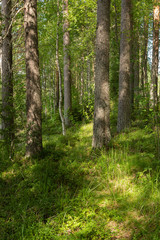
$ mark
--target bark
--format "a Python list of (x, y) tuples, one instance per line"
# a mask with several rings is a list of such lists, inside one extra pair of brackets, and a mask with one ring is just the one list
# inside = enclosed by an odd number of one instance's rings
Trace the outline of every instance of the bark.
[[(0, 78), (2, 81), (2, 36), (0, 36)], [(0, 116), (0, 139), (3, 139), (2, 130), (2, 120)], [(2, 99), (2, 91), (0, 94), (0, 98)], [(0, 20), (0, 27), (2, 23), (1, 22)]]
[(142, 62), (141, 67), (142, 70), (141, 75), (141, 82), (143, 94), (144, 97), (145, 95), (145, 87), (147, 86), (148, 82), (147, 66), (148, 60), (147, 56), (148, 50), (148, 22), (146, 18), (144, 20), (144, 38), (142, 44), (143, 45), (142, 52), (142, 59), (141, 64)]
[(25, 36), (26, 63), (26, 70), (27, 92), (26, 106), (27, 112), (27, 137), (26, 156), (30, 157), (31, 155), (39, 154), (42, 150), (42, 129), (41, 110), (42, 112), (41, 95), (40, 77), (39, 66), (38, 44), (37, 21), (37, 0), (25, 0), (24, 22)]
[(117, 5), (116, 0), (114, 0), (114, 4), (113, 2), (115, 10), (115, 30), (116, 42), (118, 48), (119, 45), (119, 37), (118, 24), (118, 18)]
[(130, 63), (130, 92), (131, 108), (133, 112), (134, 106), (134, 61), (135, 59), (134, 54), (135, 56), (134, 48), (135, 44), (134, 46), (134, 29), (133, 16), (133, 12), (131, 12), (131, 20), (130, 22), (131, 26), (130, 24), (131, 35), (130, 52), (131, 55), (130, 60), (131, 58)]
[(153, 13), (153, 44), (152, 61), (152, 65), (151, 82), (151, 90), (150, 94), (151, 100), (151, 106), (155, 109), (157, 107), (158, 99), (157, 93), (158, 85), (158, 60), (159, 42), (159, 12), (160, 14), (159, 8), (159, 4), (158, 6), (159, 0), (155, 0), (155, 3)]
[(55, 85), (55, 109), (58, 110), (59, 102), (59, 72), (57, 62), (56, 60), (56, 72), (55, 76), (56, 74)]
[(131, 1), (129, 0), (122, 0), (121, 9), (121, 30), (120, 51), (120, 58), (119, 79), (119, 95), (118, 112), (118, 116), (117, 131), (119, 132), (126, 128), (130, 126), (130, 121), (131, 117), (130, 115), (131, 111), (130, 96), (130, 36), (131, 16)]
[(102, 148), (103, 146), (107, 147), (109, 142), (111, 138), (110, 129), (110, 107), (109, 84), (109, 42), (110, 20), (110, 0), (98, 0), (97, 17), (97, 21), (96, 44), (96, 55), (95, 78), (95, 95), (94, 116), (93, 135), (92, 148)]
[(84, 57), (82, 57), (81, 60), (81, 66), (80, 81), (80, 104), (83, 105), (84, 95), (84, 84), (85, 86), (84, 81)]
[(138, 31), (135, 35), (134, 48), (134, 54), (135, 52), (134, 57), (134, 96), (135, 100), (134, 105), (137, 109), (139, 105), (138, 101), (139, 87), (139, 35)]
[[(0, 36), (0, 79), (2, 76), (2, 36)], [(0, 24), (1, 26), (1, 21)]]
[(69, 34), (69, 29), (68, 10), (68, 0), (63, 0), (63, 16), (64, 20), (63, 29), (64, 33), (63, 34), (63, 43), (64, 61), (64, 111), (65, 123), (66, 127), (69, 127), (71, 124), (70, 116), (71, 112), (71, 80), (70, 69), (70, 65), (69, 46), (70, 41)]
[(56, 64), (58, 76), (57, 75), (58, 79), (58, 83), (59, 97), (59, 112), (61, 120), (62, 126), (62, 134), (65, 135), (66, 135), (65, 121), (62, 110), (62, 80), (60, 68), (59, 61), (59, 32), (58, 34), (59, 28), (59, 23), (60, 25), (59, 18), (59, 0), (57, 0), (57, 30), (56, 47)]
[(13, 143), (14, 131), (14, 126), (13, 105), (13, 82), (12, 61), (12, 38), (11, 17), (11, 11), (12, 7), (11, 4), (11, 0), (2, 0), (2, 21), (3, 25), (2, 36), (3, 37), (2, 44), (2, 124), (3, 136), (9, 145)]

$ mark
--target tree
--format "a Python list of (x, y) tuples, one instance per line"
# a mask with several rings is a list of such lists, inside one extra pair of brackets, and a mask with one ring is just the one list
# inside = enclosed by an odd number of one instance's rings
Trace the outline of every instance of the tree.
[(58, 103), (59, 107), (59, 114), (61, 119), (62, 125), (62, 134), (65, 135), (66, 133), (65, 125), (65, 121), (62, 110), (62, 80), (60, 68), (59, 59), (59, 26), (60, 22), (59, 17), (59, 0), (57, 0), (57, 29), (56, 46), (56, 69), (58, 89), (57, 90), (57, 85), (56, 87), (57, 91), (59, 91)]
[(63, 0), (63, 16), (64, 20), (63, 29), (64, 33), (63, 34), (63, 42), (64, 60), (64, 111), (65, 123), (66, 127), (69, 127), (71, 123), (70, 117), (71, 111), (71, 80), (70, 69), (70, 65), (69, 46), (70, 41), (69, 34), (69, 29), (68, 10), (68, 0)]
[(119, 132), (121, 131), (130, 125), (130, 114), (131, 110), (130, 93), (130, 41), (131, 11), (131, 1), (129, 0), (122, 0), (121, 7), (121, 30), (120, 51), (120, 58), (119, 79), (119, 95), (118, 112), (118, 116), (117, 131)]
[(143, 30), (144, 32), (142, 40), (142, 48), (141, 53), (142, 51), (141, 69), (141, 82), (143, 93), (143, 95), (149, 95), (145, 93), (145, 88), (147, 85), (147, 91), (148, 93), (148, 88), (147, 83), (148, 85), (148, 79), (147, 66), (148, 60), (147, 56), (148, 50), (148, 21), (147, 17), (144, 17), (144, 25)]
[(138, 107), (138, 102), (139, 84), (139, 27), (138, 14), (137, 3), (140, 1), (138, 0), (133, 2), (135, 3), (133, 5), (131, 1), (131, 8), (132, 10), (130, 16), (130, 29), (131, 33), (130, 46), (130, 59), (131, 57), (130, 64), (130, 97), (132, 110)]
[(26, 156), (31, 156), (35, 154), (39, 154), (42, 149), (42, 129), (41, 112), (42, 108), (41, 101), (41, 92), (40, 79), (39, 64), (38, 45), (37, 22), (37, 0), (25, 0), (25, 5), (24, 18), (25, 40), (26, 62), (26, 70), (27, 92), (27, 98), (26, 102), (27, 114), (27, 137)]
[(151, 90), (150, 94), (151, 100), (151, 104), (155, 110), (156, 105), (157, 107), (158, 99), (157, 93), (158, 85), (158, 61), (159, 43), (159, 16), (160, 12), (159, 7), (159, 0), (155, 0), (154, 2), (153, 17), (153, 43), (152, 60), (152, 65), (151, 82)]
[(11, 11), (12, 7), (11, 0), (2, 0), (2, 7), (1, 5), (2, 11), (2, 22), (3, 26), (2, 35), (3, 38), (2, 43), (2, 124), (3, 136), (7, 143), (7, 144), (12, 145), (13, 141), (14, 133), (14, 126), (13, 105), (13, 82), (12, 61), (12, 37), (11, 16)]
[(96, 44), (96, 58), (95, 81), (95, 95), (94, 114), (93, 137), (92, 144), (93, 148), (102, 148), (103, 146), (107, 146), (111, 138), (110, 129), (110, 108), (109, 85), (109, 42), (110, 20), (110, 0), (98, 0), (97, 17), (97, 21)]

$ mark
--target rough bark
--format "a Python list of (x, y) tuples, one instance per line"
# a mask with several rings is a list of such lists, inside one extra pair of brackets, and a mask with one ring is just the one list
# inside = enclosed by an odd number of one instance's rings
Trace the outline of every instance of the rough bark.
[(117, 131), (119, 132), (126, 128), (130, 126), (130, 121), (131, 117), (130, 114), (131, 110), (130, 93), (130, 28), (131, 22), (130, 24), (131, 18), (131, 1), (129, 0), (122, 0), (121, 7), (121, 30), (120, 51), (120, 58), (119, 79), (119, 95), (118, 112), (118, 116)]
[(40, 76), (39, 67), (38, 43), (37, 22), (37, 0), (25, 0), (25, 4), (24, 19), (25, 39), (26, 61), (26, 67), (27, 97), (26, 101), (27, 115), (27, 137), (26, 156), (32, 156), (41, 152), (42, 148), (42, 132), (41, 109), (42, 111), (41, 96)]
[(109, 142), (111, 138), (110, 129), (110, 107), (109, 84), (109, 42), (110, 20), (110, 0), (98, 0), (97, 17), (97, 21), (96, 44), (96, 49), (95, 84), (95, 95), (94, 116), (93, 135), (92, 148), (98, 148), (107, 147)]
[(155, 0), (154, 4), (153, 17), (153, 44), (152, 61), (152, 65), (151, 82), (151, 89), (150, 93), (151, 101), (151, 106), (155, 109), (157, 106), (158, 98), (157, 94), (158, 84), (158, 60), (159, 42), (159, 16), (160, 12), (158, 2), (159, 4), (159, 0)]
[(70, 65), (69, 46), (70, 41), (69, 34), (69, 29), (68, 10), (68, 0), (63, 0), (63, 17), (64, 21), (63, 28), (64, 33), (63, 34), (63, 43), (64, 61), (64, 111), (65, 123), (66, 127), (69, 127), (71, 124), (70, 116), (71, 112), (71, 80), (70, 69)]
[(14, 126), (13, 105), (13, 82), (12, 61), (12, 38), (11, 17), (11, 11), (12, 7), (11, 4), (11, 0), (2, 0), (2, 7), (1, 5), (2, 13), (2, 20), (3, 26), (2, 35), (3, 39), (2, 42), (2, 124), (3, 136), (9, 145), (12, 144), (14, 135)]

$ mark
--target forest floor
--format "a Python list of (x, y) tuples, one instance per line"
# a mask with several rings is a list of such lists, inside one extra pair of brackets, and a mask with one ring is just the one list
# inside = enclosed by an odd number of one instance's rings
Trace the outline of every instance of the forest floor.
[(119, 135), (114, 134), (108, 151), (93, 151), (91, 147), (92, 135), (92, 123), (84, 124), (77, 124), (68, 131), (66, 137), (60, 134), (61, 130), (55, 126), (55, 123), (49, 122), (44, 129), (43, 139), (44, 153), (40, 159), (25, 159), (22, 152), (18, 150), (13, 160), (6, 160), (4, 152), (1, 145), (0, 162), (0, 240), (67, 240), (84, 239), (95, 240), (102, 239), (106, 240), (125, 239), (147, 239), (156, 240), (160, 239), (160, 161), (158, 158), (158, 136), (154, 129), (144, 126), (144, 123), (136, 122), (130, 129)]

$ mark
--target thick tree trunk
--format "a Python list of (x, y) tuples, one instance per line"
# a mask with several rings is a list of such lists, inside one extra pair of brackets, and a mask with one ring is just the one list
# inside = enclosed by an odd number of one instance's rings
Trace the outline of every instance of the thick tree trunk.
[(63, 42), (64, 60), (64, 111), (65, 123), (66, 127), (69, 127), (71, 124), (70, 116), (71, 112), (71, 82), (70, 69), (70, 65), (69, 46), (70, 41), (69, 34), (69, 29), (68, 10), (68, 0), (63, 0), (63, 16), (64, 20), (63, 29), (64, 33), (63, 34)]
[(12, 41), (11, 14), (11, 0), (2, 0), (2, 17), (3, 29), (2, 34), (3, 38), (2, 43), (2, 127), (4, 139), (6, 140), (9, 145), (12, 144), (13, 140), (14, 132), (14, 127), (13, 106), (13, 82), (12, 61)]
[(63, 28), (63, 43), (64, 61), (64, 113), (65, 123), (66, 127), (69, 127), (71, 124), (70, 116), (71, 112), (71, 82), (70, 69), (70, 65), (69, 46), (69, 41), (70, 43), (69, 34), (69, 29), (68, 10), (68, 0), (63, 0), (63, 17), (64, 21)]
[(95, 95), (94, 116), (93, 135), (92, 148), (102, 148), (103, 146), (107, 146), (111, 138), (110, 129), (110, 107), (109, 84), (109, 42), (110, 20), (110, 0), (98, 0), (97, 17), (97, 22), (96, 45), (96, 58), (95, 81)]
[(119, 97), (118, 112), (118, 116), (117, 131), (119, 132), (128, 127), (129, 127), (130, 123), (131, 116), (130, 115), (131, 110), (130, 93), (130, 28), (131, 22), (130, 24), (131, 18), (131, 0), (122, 0), (121, 9), (121, 30), (120, 51), (120, 59), (119, 80)]
[(24, 26), (25, 32), (25, 38), (26, 60), (26, 70), (27, 92), (27, 100), (26, 104), (27, 110), (27, 137), (26, 156), (30, 156), (41, 153), (42, 148), (42, 131), (41, 110), (42, 112), (41, 95), (40, 77), (39, 66), (38, 44), (37, 21), (37, 0), (25, 0)]
[(150, 94), (151, 100), (151, 106), (155, 109), (157, 107), (158, 99), (157, 93), (158, 85), (158, 61), (159, 43), (159, 16), (160, 12), (158, 2), (159, 4), (159, 0), (155, 0), (155, 4), (153, 12), (153, 44), (152, 61), (152, 66), (151, 83), (151, 90)]

